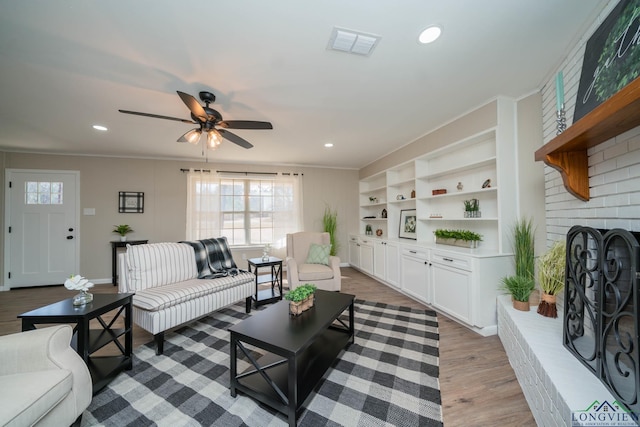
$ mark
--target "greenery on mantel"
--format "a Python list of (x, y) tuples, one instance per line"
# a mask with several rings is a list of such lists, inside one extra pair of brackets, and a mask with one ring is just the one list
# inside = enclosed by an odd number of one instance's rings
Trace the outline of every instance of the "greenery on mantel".
[(455, 230), (439, 229), (434, 230), (434, 234), (437, 238), (446, 239), (453, 239), (467, 241), (481, 241), (483, 237), (479, 234), (468, 230)]

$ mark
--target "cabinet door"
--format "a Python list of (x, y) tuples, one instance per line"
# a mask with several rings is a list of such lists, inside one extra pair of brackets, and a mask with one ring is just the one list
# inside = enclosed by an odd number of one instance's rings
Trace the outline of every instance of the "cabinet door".
[(435, 263), (432, 264), (433, 305), (445, 312), (471, 325), (471, 306), (470, 302), (471, 290), (471, 272), (441, 264)]
[(386, 258), (385, 256), (386, 268), (386, 282), (393, 286), (398, 287), (400, 286), (400, 279), (399, 256), (399, 247), (397, 243), (391, 242), (386, 242), (385, 248)]
[(386, 280), (386, 261), (385, 263), (386, 255), (386, 242), (382, 241), (377, 241), (379, 242), (375, 242), (374, 249), (374, 253), (373, 274), (377, 277), (382, 280)]
[(429, 281), (428, 271), (429, 267), (426, 260), (404, 255), (401, 256), (402, 269), (402, 283), (401, 281), (402, 290), (413, 297), (430, 304)]
[(373, 274), (374, 256), (374, 252), (373, 243), (369, 240), (362, 240), (360, 243), (360, 268), (365, 272), (369, 274)]
[(351, 266), (358, 268), (360, 267), (360, 248), (357, 239), (353, 240), (349, 240), (349, 261)]

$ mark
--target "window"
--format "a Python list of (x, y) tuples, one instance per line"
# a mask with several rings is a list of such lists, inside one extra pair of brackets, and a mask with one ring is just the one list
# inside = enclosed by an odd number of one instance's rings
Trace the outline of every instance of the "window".
[(237, 178), (199, 172), (190, 172), (188, 180), (189, 190), (187, 212), (187, 238), (191, 240), (223, 236), (227, 237), (230, 245), (263, 245), (268, 243), (277, 246), (284, 247), (287, 233), (298, 231), (301, 223), (301, 180), (299, 176), (256, 176)]
[(63, 204), (63, 182), (53, 182), (45, 181), (41, 182), (37, 181), (27, 181), (25, 184), (25, 204), (34, 205), (32, 204), (47, 205), (56, 205)]

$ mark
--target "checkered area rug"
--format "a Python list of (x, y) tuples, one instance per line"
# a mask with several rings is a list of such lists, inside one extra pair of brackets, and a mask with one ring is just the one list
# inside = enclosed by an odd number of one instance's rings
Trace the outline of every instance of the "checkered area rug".
[[(343, 351), (310, 397), (298, 421), (298, 426), (443, 426), (438, 376), (438, 326), (435, 312), (355, 300), (355, 343)], [(229, 327), (247, 317), (242, 303), (219, 311), (168, 334), (163, 356), (156, 356), (152, 343), (137, 348), (134, 352), (133, 369), (121, 374), (96, 396), (83, 416), (82, 426), (225, 426), (287, 426), (287, 418), (240, 393), (233, 399), (229, 391)], [(237, 368), (240, 372), (250, 364), (239, 359)]]

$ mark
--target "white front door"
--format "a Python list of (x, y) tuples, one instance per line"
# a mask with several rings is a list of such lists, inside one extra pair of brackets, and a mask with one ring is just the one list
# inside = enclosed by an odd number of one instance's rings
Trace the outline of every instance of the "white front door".
[(65, 279), (72, 274), (79, 274), (79, 236), (78, 227), (79, 171), (53, 171), (6, 169), (5, 219), (5, 271), (4, 284), (5, 288), (13, 288), (64, 283)]

